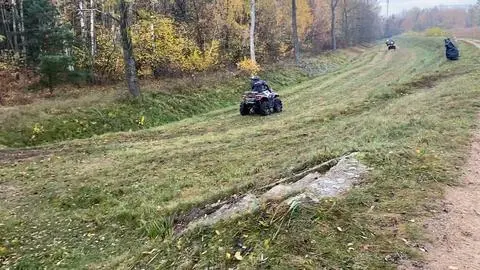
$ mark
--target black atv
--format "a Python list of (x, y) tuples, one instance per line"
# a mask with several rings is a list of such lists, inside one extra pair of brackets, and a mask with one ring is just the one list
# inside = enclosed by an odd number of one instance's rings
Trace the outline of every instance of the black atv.
[(283, 108), (282, 102), (276, 92), (269, 90), (259, 92), (255, 91), (251, 91), (244, 93), (242, 101), (240, 105), (240, 114), (244, 116), (252, 114), (259, 114), (264, 116), (268, 115), (272, 113), (277, 113), (282, 112)]
[(388, 50), (396, 50), (396, 45), (394, 41), (390, 39), (389, 38), (386, 43)]

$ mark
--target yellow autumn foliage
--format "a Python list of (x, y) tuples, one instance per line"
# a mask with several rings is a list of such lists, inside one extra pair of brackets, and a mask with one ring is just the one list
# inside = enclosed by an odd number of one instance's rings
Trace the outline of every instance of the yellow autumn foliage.
[(243, 73), (249, 75), (256, 75), (261, 71), (261, 67), (255, 62), (248, 58), (244, 58), (243, 60), (238, 63), (237, 64), (238, 69)]
[(425, 31), (425, 35), (428, 37), (444, 37), (449, 35), (448, 32), (443, 29), (439, 27), (432, 27), (434, 28), (430, 28)]
[[(95, 73), (103, 79), (120, 79), (124, 77), (123, 55), (121, 46), (119, 43), (112, 39), (110, 32), (106, 29), (101, 27), (97, 27), (97, 53), (95, 56), (93, 66)], [(88, 59), (89, 57), (88, 55), (84, 56)]]
[(131, 34), (137, 60), (140, 67), (140, 72), (144, 74), (153, 72), (155, 68), (167, 69), (171, 72), (195, 72), (204, 71), (212, 68), (218, 63), (219, 53), (219, 42), (214, 40), (207, 47), (203, 53), (194, 41), (189, 39), (183, 30), (181, 26), (175, 24), (172, 19), (155, 15), (144, 15), (131, 29)]

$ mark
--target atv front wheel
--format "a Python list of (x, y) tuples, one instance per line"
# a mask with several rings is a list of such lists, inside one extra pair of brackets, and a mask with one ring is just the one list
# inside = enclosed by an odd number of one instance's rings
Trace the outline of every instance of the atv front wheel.
[(260, 101), (260, 102), (257, 106), (257, 113), (261, 115), (265, 116), (269, 115), (271, 111), (270, 110), (268, 103), (268, 101), (264, 100), (266, 101)]
[(274, 111), (278, 113), (282, 112), (283, 110), (283, 105), (281, 100), (279, 99), (275, 99), (274, 102)]
[(247, 105), (243, 103), (240, 106), (240, 114), (243, 116), (249, 115), (250, 113), (250, 107)]

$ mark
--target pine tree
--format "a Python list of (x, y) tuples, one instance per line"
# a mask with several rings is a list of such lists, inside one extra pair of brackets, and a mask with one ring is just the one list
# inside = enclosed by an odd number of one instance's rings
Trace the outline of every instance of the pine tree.
[(38, 66), (41, 77), (41, 83), (49, 88), (51, 93), (55, 85), (67, 81), (72, 73), (73, 62), (72, 57), (68, 55), (74, 43), (74, 37), (73, 33), (68, 26), (61, 23), (57, 9), (49, 0), (24, 0), (24, 7), (25, 19), (24, 17), (25, 29), (26, 55), (27, 63), (31, 66)]
[(60, 55), (64, 54), (66, 48), (71, 47), (74, 41), (74, 37), (72, 32), (67, 25), (62, 24), (59, 19), (59, 14), (56, 8), (51, 2), (50, 0), (24, 0), (24, 11), (25, 39), (27, 50), (26, 55), (28, 64), (33, 65), (39, 64), (41, 55)]

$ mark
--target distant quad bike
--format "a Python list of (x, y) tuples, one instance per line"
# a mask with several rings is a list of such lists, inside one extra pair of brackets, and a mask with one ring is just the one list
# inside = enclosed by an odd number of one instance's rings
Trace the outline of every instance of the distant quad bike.
[(271, 90), (259, 91), (252, 90), (244, 93), (242, 101), (240, 105), (240, 114), (244, 116), (252, 114), (259, 114), (265, 116), (269, 115), (272, 113), (278, 113), (282, 112), (283, 108), (282, 102), (277, 93)]
[(387, 40), (386, 44), (389, 51), (392, 50), (396, 50), (396, 45), (394, 41), (390, 39), (388, 40)]

